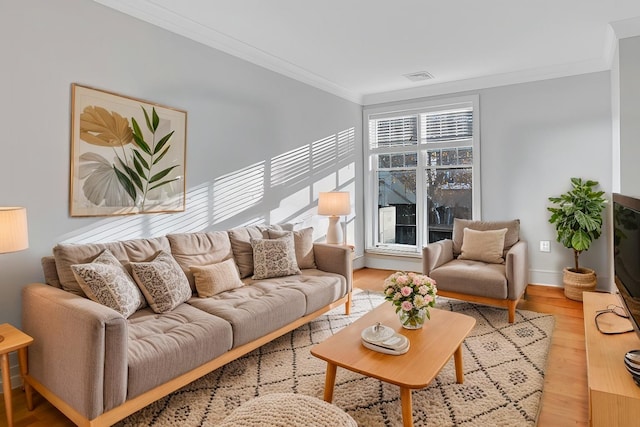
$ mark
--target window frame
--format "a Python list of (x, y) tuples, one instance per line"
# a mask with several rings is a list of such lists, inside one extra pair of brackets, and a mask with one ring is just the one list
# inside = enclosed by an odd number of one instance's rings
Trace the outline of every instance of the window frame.
[[(427, 150), (437, 148), (445, 148), (472, 145), (473, 160), (470, 165), (443, 165), (439, 168), (462, 168), (472, 166), (472, 219), (481, 218), (480, 129), (479, 95), (464, 96), (406, 103), (398, 103), (363, 108), (364, 146), (364, 199), (365, 251), (373, 253), (406, 256), (420, 256), (422, 249), (428, 243), (428, 212), (426, 212), (426, 193), (425, 182), (426, 172), (437, 167), (427, 165)], [(416, 181), (416, 245), (396, 244), (382, 244), (378, 242), (378, 170), (389, 170), (378, 166), (377, 160), (379, 154), (396, 153), (410, 153), (417, 152)], [(471, 144), (455, 141), (422, 143), (420, 114), (456, 109), (472, 107), (473, 113)], [(371, 148), (370, 120), (409, 116), (413, 114), (417, 115), (417, 141), (415, 145), (397, 145), (381, 148)], [(407, 170), (411, 168), (393, 170)]]

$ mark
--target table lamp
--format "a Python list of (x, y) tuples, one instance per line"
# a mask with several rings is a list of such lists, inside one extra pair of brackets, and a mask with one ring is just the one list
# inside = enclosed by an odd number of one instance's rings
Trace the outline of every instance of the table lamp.
[(321, 215), (329, 216), (329, 224), (326, 236), (326, 242), (332, 244), (338, 244), (343, 243), (342, 230), (339, 221), (341, 215), (347, 215), (351, 213), (350, 196), (348, 192), (333, 191), (331, 192), (319, 192), (318, 210), (318, 214)]
[[(20, 251), (28, 248), (28, 235), (26, 209), (21, 207), (0, 207), (0, 253), (6, 253)], [(4, 340), (4, 336), (0, 335), (0, 342)]]

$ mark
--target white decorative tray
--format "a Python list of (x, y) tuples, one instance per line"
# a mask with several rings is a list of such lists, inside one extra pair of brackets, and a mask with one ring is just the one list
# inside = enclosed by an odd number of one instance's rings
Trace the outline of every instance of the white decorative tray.
[(400, 355), (405, 353), (409, 350), (410, 344), (409, 340), (404, 336), (396, 333), (393, 329), (385, 326), (378, 323), (378, 324), (366, 328), (361, 332), (362, 343), (365, 347), (378, 352), (394, 355)]

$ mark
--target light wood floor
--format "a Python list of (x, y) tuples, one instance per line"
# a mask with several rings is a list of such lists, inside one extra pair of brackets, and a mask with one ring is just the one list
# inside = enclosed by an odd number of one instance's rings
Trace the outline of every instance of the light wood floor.
[[(527, 298), (517, 306), (521, 309), (554, 314), (556, 322), (549, 356), (538, 426), (543, 427), (588, 426), (588, 408), (586, 362), (582, 304), (565, 298), (561, 288), (530, 285), (527, 292)], [(56, 409), (38, 395), (34, 396), (35, 409), (31, 412), (27, 411), (24, 393), (16, 388), (13, 393), (14, 420), (15, 427), (53, 427), (74, 426), (71, 422)], [(363, 269), (354, 272), (354, 287), (362, 289), (383, 290), (383, 280), (392, 272), (384, 270)], [(5, 404), (0, 404), (0, 427), (6, 424)]]

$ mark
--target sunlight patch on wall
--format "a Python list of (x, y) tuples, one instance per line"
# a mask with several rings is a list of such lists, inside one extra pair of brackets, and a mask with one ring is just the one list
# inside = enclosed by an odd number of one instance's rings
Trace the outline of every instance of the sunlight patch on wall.
[(66, 234), (60, 239), (60, 243), (101, 243), (122, 240), (145, 238), (152, 236), (160, 236), (171, 233), (191, 232), (206, 228), (209, 224), (209, 186), (207, 182), (186, 192), (186, 210), (180, 213), (164, 214), (143, 214), (102, 218), (88, 226), (78, 229)]
[[(242, 226), (264, 224), (293, 223), (301, 227), (314, 226), (314, 238), (323, 237), (327, 226), (327, 217), (316, 215), (318, 195), (320, 191), (350, 191), (354, 200), (355, 176), (355, 163), (353, 159), (355, 147), (355, 131), (352, 127), (274, 157), (268, 162), (256, 163), (187, 190), (186, 195), (186, 211), (177, 213), (165, 214), (151, 214), (94, 218), (90, 224), (63, 235), (59, 243), (99, 243), (159, 236), (174, 233), (184, 233), (201, 231), (214, 228), (216, 224), (223, 229)], [(352, 212), (349, 222), (350, 229), (354, 228)], [(88, 219), (78, 220), (86, 224)], [(266, 187), (270, 193), (265, 197)]]
[(216, 179), (213, 185), (213, 225), (228, 219), (259, 204), (264, 199), (265, 183), (265, 166), (264, 162), (260, 162)]
[[(338, 174), (338, 185), (341, 187), (350, 183), (354, 182), (355, 178), (355, 163), (353, 162), (339, 169)], [(349, 191), (344, 189), (341, 191)]]
[[(276, 223), (289, 222), (294, 218), (297, 222), (302, 220), (301, 215), (307, 214), (310, 209), (310, 191), (308, 187), (305, 187), (300, 190), (281, 199), (278, 206), (270, 211), (270, 219), (271, 223)], [(301, 212), (302, 209), (306, 212)]]
[(308, 177), (310, 168), (309, 164), (310, 154), (310, 147), (306, 145), (272, 158), (271, 163), (271, 185), (272, 187), (298, 181)]
[(336, 140), (337, 136), (335, 134), (312, 143), (312, 157), (313, 169), (316, 170), (337, 163), (337, 147)]
[(337, 147), (338, 149), (338, 160), (344, 159), (353, 154), (355, 149), (355, 129), (354, 127), (344, 130), (338, 133)]
[(210, 192), (209, 183), (206, 183), (188, 191), (186, 196), (186, 208), (185, 212), (169, 215), (170, 214), (163, 215), (151, 216), (148, 221), (148, 226), (150, 234), (156, 236), (173, 233), (186, 233), (199, 231), (210, 225)]
[(239, 225), (233, 226), (236, 227), (242, 227), (255, 225), (259, 225), (266, 224), (266, 218), (263, 216), (257, 216), (238, 224)]

